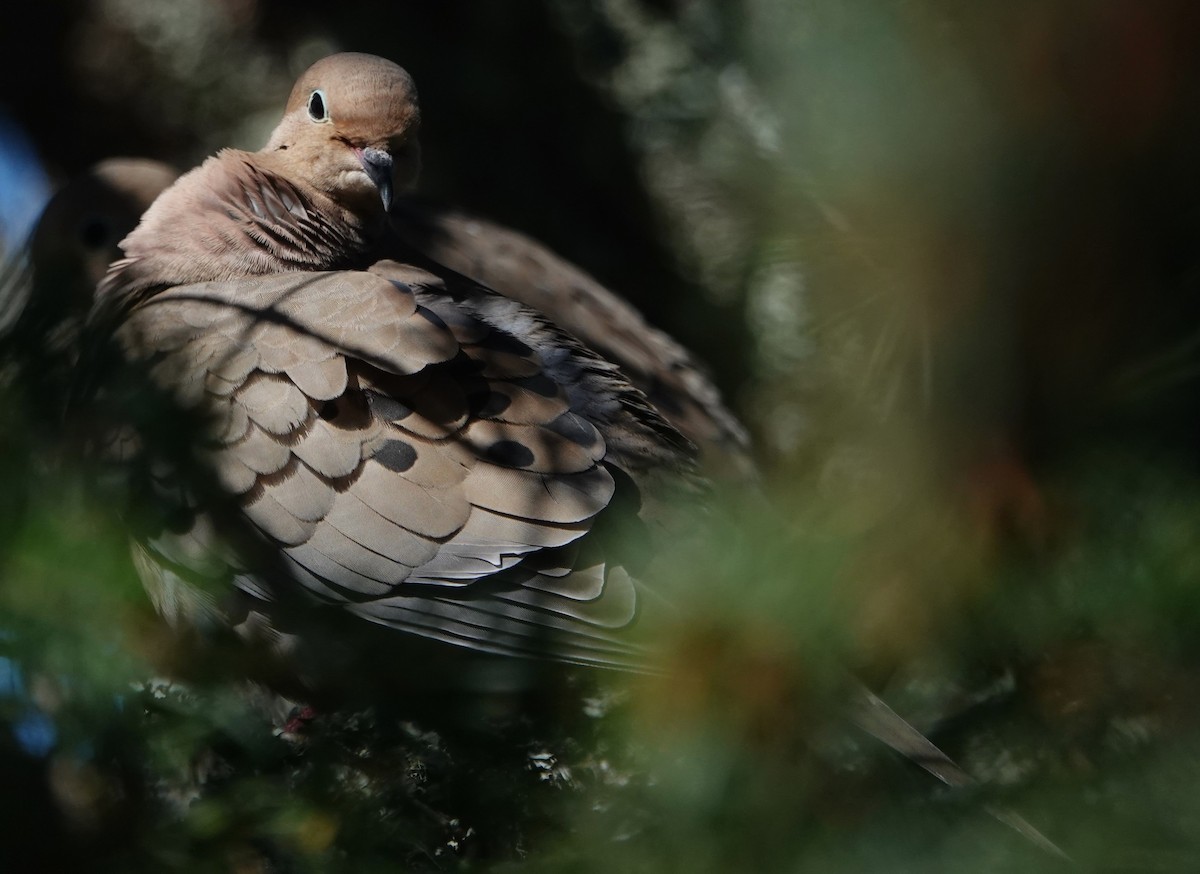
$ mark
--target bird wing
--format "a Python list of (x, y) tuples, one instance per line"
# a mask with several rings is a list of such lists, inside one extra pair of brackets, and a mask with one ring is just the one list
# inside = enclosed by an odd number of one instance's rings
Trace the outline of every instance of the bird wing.
[(681, 432), (699, 447), (707, 469), (740, 478), (754, 477), (747, 432), (725, 405), (703, 366), (673, 338), (650, 325), (634, 307), (575, 265), (524, 234), (421, 198), (407, 197), (392, 207), (392, 230), (404, 244), (447, 267), (543, 313), (602, 356), (620, 366), (622, 371)]
[[(619, 444), (637, 445), (621, 418), (637, 420), (637, 392), (626, 391), (633, 405), (602, 396), (611, 370), (573, 347), (550, 345), (532, 315), (522, 340), (519, 311), (509, 329), (446, 296), (435, 277), (404, 267), (406, 283), (367, 272), (297, 273), (171, 288), (136, 306), (117, 335), (128, 359), (148, 365), (152, 379), (183, 408), (202, 411), (210, 421), (204, 455), (226, 493), (235, 497), (242, 517), (280, 552), (287, 585), (377, 623), (484, 651), (518, 655), (550, 655), (576, 663), (633, 666), (640, 656), (635, 645), (613, 633), (633, 623), (639, 608), (638, 585), (592, 534), (619, 487), (633, 481), (615, 462), (602, 428)], [(257, 596), (271, 598), (272, 584), (240, 575), (241, 586)]]

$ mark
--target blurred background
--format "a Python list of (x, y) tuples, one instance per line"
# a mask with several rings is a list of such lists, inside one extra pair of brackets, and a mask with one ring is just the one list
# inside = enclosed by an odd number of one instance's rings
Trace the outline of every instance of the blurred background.
[[(422, 94), (423, 192), (527, 232), (591, 272), (698, 354), (754, 436), (766, 492), (722, 494), (726, 538), (672, 562), (679, 623), (660, 632), (679, 672), (670, 684), (581, 681), (569, 719), (480, 718), (472, 733), (371, 713), (331, 715), (301, 743), (278, 737), (232, 684), (159, 681), (163, 635), (132, 572), (120, 527), (24, 413), (31, 389), (6, 381), (0, 435), (0, 754), (5, 770), (1, 853), (96, 870), (453, 870), (511, 865), (542, 870), (1030, 871), (1062, 867), (987, 817), (991, 804), (1016, 808), (1090, 871), (1192, 871), (1200, 867), (1200, 673), (1200, 6), (1186, 0), (549, 0), (323, 3), (312, 0), (65, 0), (23, 5), (0, 36), (0, 239), (14, 258), (53, 187), (105, 157), (136, 154), (188, 169), (222, 146), (258, 149), (275, 123), (296, 74), (336, 50), (376, 52), (407, 67)], [(834, 703), (847, 664), (986, 784), (970, 793), (949, 791), (848, 728)]]

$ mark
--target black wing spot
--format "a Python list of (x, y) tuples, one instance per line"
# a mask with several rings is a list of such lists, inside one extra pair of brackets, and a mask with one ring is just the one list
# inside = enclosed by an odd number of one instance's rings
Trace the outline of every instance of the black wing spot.
[(512, 399), (507, 395), (501, 392), (491, 391), (485, 395), (477, 411), (477, 415), (482, 418), (493, 418), (498, 416), (510, 407), (512, 403)]
[(367, 392), (367, 400), (373, 413), (388, 421), (395, 422), (402, 421), (413, 413), (412, 408), (393, 398), (374, 392)]
[(401, 440), (392, 439), (385, 442), (380, 449), (374, 453), (373, 458), (383, 466), (395, 472), (402, 473), (410, 469), (415, 463), (417, 459), (417, 451), (413, 446)]
[(517, 468), (523, 468), (533, 463), (534, 459), (534, 454), (529, 448), (518, 442), (510, 440), (500, 440), (489, 446), (485, 453), (485, 458), (491, 462), (505, 466)]

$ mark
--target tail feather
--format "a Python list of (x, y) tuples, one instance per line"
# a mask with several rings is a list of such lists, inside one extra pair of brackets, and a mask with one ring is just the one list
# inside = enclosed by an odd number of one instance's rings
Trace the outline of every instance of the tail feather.
[[(905, 757), (948, 786), (960, 788), (978, 785), (977, 781), (927, 738), (866, 687), (855, 683), (848, 709), (848, 718), (861, 729)], [(992, 817), (1011, 828), (1044, 851), (1068, 862), (1072, 861), (1066, 853), (1019, 814), (1006, 807), (990, 804), (985, 808)]]

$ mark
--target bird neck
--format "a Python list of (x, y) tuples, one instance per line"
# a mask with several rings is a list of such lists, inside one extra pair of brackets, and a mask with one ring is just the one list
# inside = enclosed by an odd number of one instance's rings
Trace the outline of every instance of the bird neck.
[(375, 222), (343, 207), (325, 193), (276, 173), (271, 161), (260, 154), (226, 149), (183, 177), (154, 202), (136, 229), (120, 243), (126, 257), (113, 265), (101, 288), (111, 292), (133, 291), (143, 298), (165, 287), (295, 271), (317, 271), (365, 266), (376, 242), (385, 229), (385, 216)]

